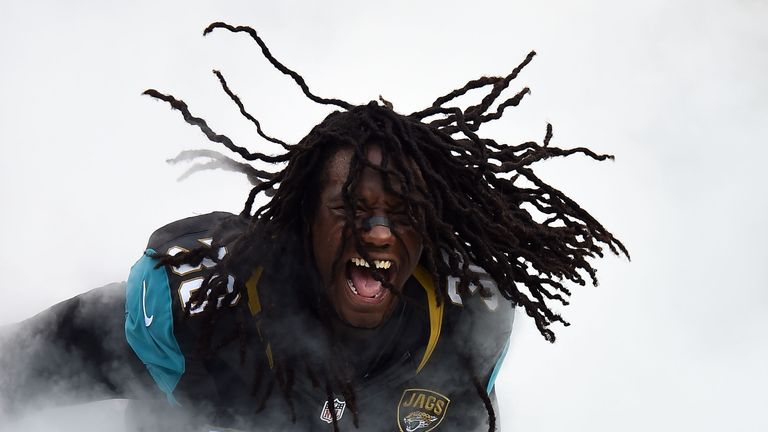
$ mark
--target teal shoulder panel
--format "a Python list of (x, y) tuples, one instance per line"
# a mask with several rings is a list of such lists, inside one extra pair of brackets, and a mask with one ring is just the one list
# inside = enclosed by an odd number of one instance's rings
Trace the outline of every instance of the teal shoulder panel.
[(515, 308), (510, 308), (508, 312), (504, 312), (508, 314), (508, 324), (506, 336), (506, 342), (497, 359), (488, 381), (486, 391), (490, 395), (493, 390), (497, 376), (501, 368), (507, 354), (510, 344), (510, 335), (514, 321), (515, 315)]
[(487, 384), (486, 392), (490, 395), (494, 388), (495, 382), (498, 374), (500, 370), (506, 356), (509, 346), (510, 342), (508, 339), (501, 353), (498, 358), (496, 363), (493, 369)]
[(148, 248), (144, 254), (131, 269), (126, 286), (125, 332), (127, 341), (140, 360), (145, 364), (150, 374), (158, 386), (167, 396), (169, 402), (173, 405), (178, 405), (174, 397), (173, 392), (185, 370), (185, 360), (174, 334), (172, 304), (168, 276), (164, 267), (155, 268), (158, 261), (150, 257), (156, 252)]

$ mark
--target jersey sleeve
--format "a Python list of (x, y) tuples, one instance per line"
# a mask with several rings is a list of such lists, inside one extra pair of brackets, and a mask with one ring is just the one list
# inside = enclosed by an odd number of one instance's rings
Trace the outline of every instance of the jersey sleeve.
[(54, 405), (70, 404), (114, 398), (130, 398), (143, 396), (150, 382), (143, 376), (142, 365), (136, 360), (122, 335), (125, 283), (113, 283), (66, 300), (24, 321), (0, 327), (0, 424), (4, 413), (10, 416), (22, 415), (27, 410), (39, 410)]
[[(178, 404), (173, 393), (181, 379), (190, 367), (189, 357), (196, 356), (191, 347), (196, 337), (193, 326), (185, 321), (185, 308), (192, 294), (199, 288), (206, 273), (214, 267), (214, 261), (206, 259), (198, 266), (184, 265), (173, 267), (159, 265), (158, 254), (171, 255), (196, 248), (214, 245), (225, 245), (245, 229), (246, 221), (229, 213), (216, 212), (180, 220), (167, 225), (153, 233), (142, 256), (131, 269), (126, 286), (125, 325), (125, 337), (134, 352), (144, 365), (159, 389), (163, 391), (171, 405)], [(226, 246), (217, 246), (220, 259), (226, 254)], [(201, 311), (200, 307), (189, 312), (191, 317)]]
[(166, 395), (170, 403), (176, 404), (173, 392), (185, 370), (185, 360), (174, 334), (172, 303), (168, 276), (164, 267), (156, 267), (159, 260), (152, 258), (156, 251), (149, 248), (131, 269), (126, 288), (125, 332), (126, 339), (137, 356), (146, 366), (155, 383)]

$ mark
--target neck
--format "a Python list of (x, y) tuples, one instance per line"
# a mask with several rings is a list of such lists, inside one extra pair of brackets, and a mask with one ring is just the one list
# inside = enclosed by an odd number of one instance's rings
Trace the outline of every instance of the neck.
[(382, 361), (389, 357), (390, 352), (394, 349), (398, 332), (404, 311), (403, 305), (399, 305), (389, 318), (377, 328), (359, 328), (348, 325), (337, 318), (333, 318), (333, 331), (342, 349), (346, 351), (358, 375), (365, 377), (367, 372), (379, 366)]
[(386, 327), (390, 320), (389, 319), (384, 323), (374, 328), (361, 328), (352, 326), (343, 322), (337, 318), (333, 318), (333, 331), (338, 340), (345, 346), (352, 347), (359, 344), (376, 345), (377, 335), (380, 334), (382, 329)]

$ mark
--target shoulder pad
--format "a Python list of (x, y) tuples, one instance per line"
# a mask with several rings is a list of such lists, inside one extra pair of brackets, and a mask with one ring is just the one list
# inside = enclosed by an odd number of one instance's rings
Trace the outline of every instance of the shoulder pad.
[[(214, 245), (218, 247), (218, 259), (222, 258), (228, 253), (227, 245), (248, 228), (248, 219), (225, 212), (214, 212), (207, 214), (186, 218), (171, 223), (155, 231), (150, 238), (147, 249), (151, 253), (173, 255), (205, 246)], [(208, 258), (204, 258), (201, 263), (195, 266), (184, 264), (167, 268), (169, 286), (174, 303), (183, 311), (192, 295), (201, 285), (204, 279), (215, 266), (215, 262)], [(233, 292), (235, 280), (233, 276), (228, 275), (228, 291)], [(205, 303), (190, 311), (191, 316), (202, 312)], [(230, 305), (234, 307), (239, 301), (241, 296), (237, 296)]]
[(484, 297), (479, 291), (479, 287), (473, 283), (470, 283), (469, 287), (470, 297), (463, 300), (458, 291), (459, 282), (459, 278), (454, 276), (448, 276), (447, 281), (447, 293), (450, 300), (454, 305), (465, 306), (466, 301), (468, 306), (477, 302), (472, 299), (480, 298), (488, 310), (493, 311), (497, 310), (501, 303), (502, 307), (506, 299), (501, 296), (497, 284), (484, 269), (471, 263), (468, 268), (479, 275), (479, 280), (480, 284), (489, 295)]
[(213, 212), (207, 214), (195, 216), (175, 221), (164, 226), (155, 231), (150, 237), (147, 247), (159, 253), (166, 253), (172, 255), (180, 251), (202, 246), (210, 246), (215, 237), (218, 244), (226, 244), (247, 229), (248, 223), (247, 219), (225, 212)]

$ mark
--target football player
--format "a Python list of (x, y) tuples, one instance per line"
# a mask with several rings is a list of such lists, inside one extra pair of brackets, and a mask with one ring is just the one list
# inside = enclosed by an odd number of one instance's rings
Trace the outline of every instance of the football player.
[[(212, 129), (182, 101), (152, 89), (144, 93), (170, 104), (214, 142), (219, 142), (249, 161), (282, 164), (283, 168), (269, 173), (218, 155), (213, 163), (244, 171), (255, 184), (240, 215), (218, 212), (173, 222), (156, 231), (124, 284), (115, 284), (80, 295), (2, 333), (0, 395), (9, 411), (34, 399), (49, 400), (75, 393), (82, 400), (121, 396), (134, 399), (126, 417), (134, 430), (266, 430), (465, 431), (497, 429), (494, 382), (507, 348), (516, 306), (533, 319), (544, 338), (555, 341), (550, 323), (568, 323), (550, 308), (552, 302), (566, 303), (570, 293), (563, 281), (585, 284), (582, 273), (597, 282), (589, 258), (602, 255), (602, 247), (627, 254), (622, 244), (574, 201), (536, 176), (529, 166), (540, 159), (579, 153), (601, 160), (609, 157), (584, 148), (562, 149), (548, 145), (553, 133), (549, 125), (542, 145), (533, 142), (511, 145), (478, 136), (479, 128), (522, 100), (528, 89), (500, 101), (499, 97), (533, 56), (533, 52), (506, 77), (481, 77), (437, 99), (426, 109), (403, 116), (386, 101), (358, 105), (314, 95), (300, 76), (275, 59), (253, 29), (214, 22), (205, 32), (221, 29), (249, 34), (276, 68), (294, 79), (311, 101), (339, 107), (295, 145), (266, 136), (219, 72), (215, 72), (224, 90), (265, 139), (283, 146), (283, 154), (252, 153)], [(450, 103), (472, 89), (486, 92), (480, 104), (461, 109)], [(263, 193), (270, 199), (254, 211), (255, 198)]]

